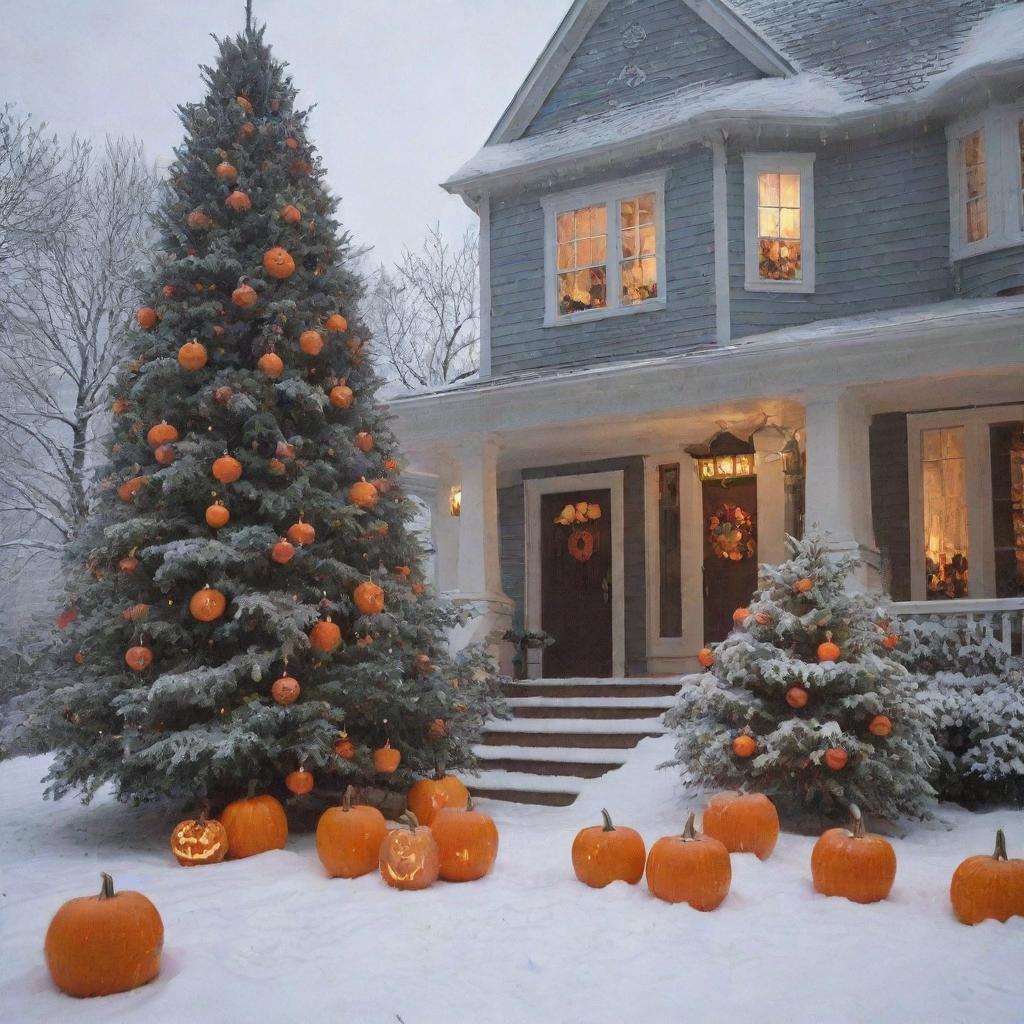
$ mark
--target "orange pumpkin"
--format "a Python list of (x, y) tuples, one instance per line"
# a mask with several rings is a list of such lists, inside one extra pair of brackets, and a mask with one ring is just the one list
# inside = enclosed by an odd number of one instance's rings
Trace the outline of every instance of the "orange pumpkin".
[(844, 897), (854, 902), (866, 904), (883, 900), (889, 895), (896, 875), (897, 861), (892, 845), (881, 836), (866, 834), (861, 813), (855, 805), (850, 805), (853, 829), (836, 828), (826, 831), (817, 841), (812, 852), (811, 865), (814, 890), (824, 895)]
[(331, 388), (329, 395), (329, 400), (332, 406), (339, 409), (347, 409), (352, 406), (354, 399), (354, 394), (351, 388), (344, 384), (340, 384)]
[(145, 306), (139, 309), (136, 314), (136, 320), (139, 326), (144, 330), (150, 330), (155, 327), (159, 319), (158, 315), (153, 307)]
[(123, 573), (128, 574), (134, 573), (140, 565), (140, 560), (132, 554), (119, 560), (118, 565), (118, 570)]
[(225, 200), (225, 205), (236, 212), (247, 212), (251, 207), (251, 202), (248, 196), (245, 192), (238, 190), (234, 190)]
[(145, 646), (140, 645), (129, 648), (125, 655), (125, 661), (129, 668), (136, 672), (144, 671), (153, 662), (153, 655), (151, 649)]
[(127, 503), (132, 501), (137, 492), (145, 482), (145, 476), (136, 476), (121, 484), (116, 490), (121, 501)]
[(293, 225), (300, 223), (302, 215), (300, 210), (294, 204), (287, 204), (280, 212), (279, 216), (287, 223)]
[(258, 295), (255, 289), (247, 283), (242, 283), (232, 291), (232, 302), (241, 308), (252, 308), (258, 303)]
[(809, 696), (808, 692), (803, 686), (795, 686), (788, 688), (785, 694), (786, 704), (795, 709), (799, 709), (804, 707), (808, 704)]
[(154, 457), (157, 463), (164, 466), (170, 465), (175, 461), (176, 455), (175, 449), (170, 445), (161, 445), (154, 451)]
[(397, 770), (401, 760), (401, 752), (390, 745), (390, 740), (386, 740), (383, 746), (374, 750), (372, 757), (375, 771), (381, 774), (390, 774)]
[(215, 529), (223, 528), (230, 520), (230, 515), (229, 511), (221, 502), (217, 501), (206, 508), (205, 513), (205, 518), (208, 525)]
[(407, 800), (409, 808), (423, 825), (431, 825), (438, 812), (446, 807), (465, 808), (469, 799), (469, 791), (459, 779), (444, 773), (443, 765), (439, 765), (434, 777), (417, 781), (409, 790)]
[(325, 328), (330, 332), (339, 333), (347, 331), (348, 327), (348, 323), (345, 317), (338, 313), (334, 313), (327, 317), (324, 323)]
[(730, 853), (752, 852), (761, 860), (768, 859), (775, 847), (780, 831), (778, 814), (774, 804), (763, 794), (726, 792), (713, 795), (703, 815), (702, 828), (704, 834), (721, 841)]
[(413, 814), (406, 812), (399, 821), (405, 826), (387, 832), (381, 843), (379, 854), (379, 869), (381, 877), (388, 885), (401, 890), (421, 890), (431, 885), (438, 877), (440, 868), (438, 847), (430, 828), (420, 825)]
[(706, 647), (700, 649), (697, 656), (700, 665), (705, 668), (710, 668), (714, 663), (714, 655), (711, 649)]
[(363, 431), (356, 434), (354, 439), (356, 447), (364, 453), (369, 453), (373, 447), (373, 439), (371, 433)]
[(734, 754), (741, 758), (748, 758), (756, 751), (756, 741), (749, 734), (741, 734), (734, 738), (731, 745)]
[(179, 433), (176, 428), (165, 421), (161, 422), (151, 427), (147, 434), (147, 440), (150, 446), (155, 449), (159, 446), (176, 442), (179, 438)]
[(341, 629), (329, 618), (328, 618), (319, 622), (314, 626), (309, 635), (310, 646), (315, 650), (324, 653), (328, 653), (336, 649), (342, 641)]
[(316, 534), (314, 527), (310, 524), (303, 521), (301, 516), (298, 521), (290, 526), (287, 531), (288, 539), (294, 544), (301, 546), (309, 545), (315, 542)]
[(492, 818), (474, 808), (471, 799), (467, 799), (466, 805), (461, 808), (450, 806), (440, 809), (433, 820), (431, 827), (439, 852), (439, 875), (443, 880), (451, 882), (464, 882), (477, 880), (488, 874), (495, 863), (499, 844), (499, 833)]
[(197, 231), (202, 231), (210, 229), (214, 223), (211, 218), (203, 209), (197, 209), (190, 212), (186, 219), (187, 224), (190, 229)]
[(196, 339), (183, 344), (178, 350), (178, 362), (185, 370), (192, 371), (198, 370), (205, 366), (208, 360), (208, 353), (206, 347)]
[(1012, 916), (1024, 916), (1024, 860), (1008, 858), (1004, 833), (999, 829), (996, 834), (995, 849), (992, 855), (978, 855), (967, 858), (956, 869), (951, 880), (950, 897), (954, 912), (961, 923), (973, 925), (989, 919), (1005, 922)]
[(309, 793), (314, 787), (314, 776), (302, 766), (288, 774), (285, 779), (285, 785), (288, 790), (296, 795), (303, 795)]
[(700, 911), (715, 910), (726, 899), (731, 883), (731, 861), (725, 845), (713, 837), (696, 833), (694, 827), (694, 814), (690, 813), (681, 836), (665, 836), (653, 843), (647, 859), (646, 877), (649, 890), (654, 896), (671, 903), (686, 903)]
[(888, 716), (880, 714), (873, 717), (868, 724), (868, 730), (871, 735), (878, 737), (886, 737), (890, 735), (892, 731), (892, 721)]
[(371, 483), (364, 480), (360, 480), (352, 485), (349, 490), (348, 496), (350, 502), (358, 507), (366, 509), (374, 507), (377, 503), (379, 497), (379, 493), (376, 487)]
[(232, 456), (225, 454), (214, 461), (212, 465), (212, 475), (221, 483), (228, 484), (237, 481), (242, 476), (242, 464)]
[(363, 615), (380, 614), (385, 608), (385, 597), (383, 589), (371, 581), (365, 581), (356, 587), (353, 593), (353, 600), (358, 611)]
[(297, 700), (301, 692), (301, 687), (298, 680), (288, 674), (284, 674), (273, 683), (271, 690), (272, 696), (276, 703), (283, 706), (291, 705)]
[(745, 607), (742, 607), (735, 610), (733, 614), (733, 623), (740, 626), (750, 614), (749, 609)]
[(66, 994), (78, 997), (102, 996), (130, 990), (148, 983), (159, 973), (164, 931), (160, 914), (148, 898), (134, 890), (115, 893), (111, 876), (104, 872), (99, 896), (81, 897), (64, 902), (51, 921), (45, 937), (44, 952), (50, 975), (56, 986)]
[(273, 458), (268, 462), (268, 467), (271, 473), (275, 475), (284, 475), (288, 469), (281, 460), (277, 458)]
[(324, 339), (320, 332), (313, 330), (308, 330), (301, 333), (299, 340), (300, 350), (305, 354), (311, 356), (317, 356), (322, 352), (324, 345)]
[(832, 642), (832, 632), (826, 632), (826, 641), (819, 645), (817, 649), (817, 660), (820, 662), (834, 662), (838, 660), (841, 653), (840, 648), (836, 644)]
[(348, 738), (348, 733), (342, 730), (334, 746), (335, 753), (344, 760), (352, 760), (355, 758), (357, 751), (355, 744)]
[(810, 578), (802, 578), (794, 583), (793, 586), (794, 591), (798, 593), (806, 593), (812, 589), (814, 585), (814, 580)]
[(603, 825), (587, 827), (578, 832), (573, 842), (571, 854), (573, 867), (576, 877), (585, 884), (594, 888), (602, 888), (616, 881), (624, 881), (630, 884), (637, 884), (643, 875), (646, 857), (645, 843), (639, 833), (632, 828), (614, 825), (607, 810), (602, 808)]
[(222, 161), (215, 167), (215, 173), (218, 178), (223, 181), (232, 181), (236, 178), (238, 173), (236, 167), (227, 161)]
[(282, 359), (274, 352), (268, 352), (261, 356), (257, 364), (261, 372), (269, 379), (274, 380), (281, 378), (284, 368), (284, 364)]
[(245, 114), (252, 115), (253, 111), (253, 107), (251, 102), (245, 95), (240, 95), (236, 97), (236, 102)]
[(170, 839), (171, 851), (181, 866), (193, 866), (218, 863), (224, 860), (230, 847), (227, 832), (220, 820), (208, 819), (203, 813), (198, 819), (189, 819), (181, 822), (174, 827)]
[(316, 847), (319, 858), (329, 877), (356, 878), (373, 871), (379, 864), (381, 847), (388, 831), (386, 822), (379, 809), (366, 805), (352, 805), (354, 787), (347, 786), (342, 805), (330, 808), (321, 815), (316, 828)]
[(276, 279), (285, 279), (291, 276), (296, 268), (295, 261), (288, 251), (282, 247), (276, 246), (264, 252), (263, 261), (264, 270), (272, 277)]
[(849, 756), (846, 750), (840, 747), (828, 748), (824, 756), (824, 760), (826, 764), (831, 770), (836, 771), (842, 770), (848, 764)]
[(207, 585), (192, 595), (189, 606), (191, 615), (198, 620), (204, 622), (211, 622), (222, 616), (226, 608), (227, 603), (225, 595), (218, 590)]
[(295, 553), (295, 548), (290, 542), (281, 537), (271, 548), (271, 558), (274, 563), (281, 565), (287, 564), (291, 560)]
[(221, 820), (228, 835), (229, 859), (240, 859), (272, 850), (285, 848), (288, 836), (288, 824), (284, 809), (278, 800), (269, 795), (254, 796), (252, 784), (248, 796), (230, 803), (221, 814)]

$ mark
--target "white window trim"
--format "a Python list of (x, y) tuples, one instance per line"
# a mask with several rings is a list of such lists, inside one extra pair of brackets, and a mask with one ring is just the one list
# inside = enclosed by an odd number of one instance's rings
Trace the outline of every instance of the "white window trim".
[[(555, 327), (666, 308), (665, 186), (667, 170), (656, 173), (546, 196), (541, 200), (544, 216), (545, 327)], [(607, 304), (605, 308), (584, 310), (564, 315), (558, 314), (557, 273), (557, 242), (556, 221), (559, 213), (605, 203), (608, 209), (607, 262)], [(656, 198), (655, 220), (658, 298), (622, 306), (620, 298), (620, 227), (616, 202), (644, 193), (654, 193)]]
[[(957, 261), (981, 254), (1024, 244), (1024, 214), (1022, 210), (1020, 182), (1021, 165), (1017, 123), (1024, 115), (1024, 103), (1011, 106), (998, 106), (957, 120), (946, 127), (950, 204), (950, 261)], [(962, 159), (961, 144), (965, 137), (979, 130), (983, 132), (985, 152), (987, 213), (989, 230), (988, 237), (974, 242), (966, 242), (966, 173)]]
[[(763, 292), (814, 293), (815, 285), (814, 177), (813, 172), (815, 153), (744, 153), (743, 157), (744, 169), (744, 218), (745, 290)], [(802, 279), (798, 281), (782, 281), (764, 280), (759, 277), (758, 182), (758, 174), (766, 172), (800, 173)]]
[(921, 461), (921, 434), (923, 430), (963, 426), (964, 430), (964, 463), (968, 534), (969, 596), (960, 600), (969, 601), (995, 597), (995, 550), (992, 511), (990, 424), (1024, 419), (1024, 405), (1004, 405), (970, 409), (949, 410), (920, 414), (912, 414), (907, 416), (909, 488), (911, 600), (927, 601), (925, 577), (923, 511), (923, 477)]

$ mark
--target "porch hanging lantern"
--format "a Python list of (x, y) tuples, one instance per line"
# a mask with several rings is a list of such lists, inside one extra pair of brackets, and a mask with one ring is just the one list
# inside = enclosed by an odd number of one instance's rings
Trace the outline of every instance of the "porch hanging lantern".
[(701, 481), (723, 481), (755, 476), (754, 446), (749, 440), (745, 441), (724, 429), (719, 431), (705, 444), (690, 446), (685, 449), (695, 460), (698, 477)]
[(457, 517), (461, 516), (462, 495), (462, 487), (457, 485), (450, 488), (449, 499), (449, 508), (451, 516)]

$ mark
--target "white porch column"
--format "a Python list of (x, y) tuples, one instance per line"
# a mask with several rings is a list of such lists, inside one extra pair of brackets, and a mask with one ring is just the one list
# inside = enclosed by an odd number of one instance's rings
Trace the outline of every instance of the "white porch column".
[[(511, 673), (511, 645), (501, 641), (502, 634), (513, 625), (514, 604), (502, 589), (500, 566), (497, 490), (497, 456), (499, 447), (494, 438), (486, 436), (463, 443), (456, 451), (452, 485), (462, 487), (461, 515), (454, 520), (458, 525), (457, 586), (447, 595), (457, 603), (467, 606), (474, 612), (474, 619), (454, 631), (451, 640), (452, 649), (457, 650), (471, 643), (485, 642), (505, 673)], [(441, 496), (447, 500), (447, 491)]]
[(806, 500), (805, 521), (807, 530), (818, 530), (828, 535), (830, 546), (837, 552), (852, 554), (863, 561), (854, 581), (869, 589), (880, 589), (879, 556), (874, 537), (872, 521), (869, 452), (869, 417), (862, 403), (848, 392), (839, 390), (812, 396), (805, 403), (806, 452), (807, 458), (805, 490)]
[(786, 521), (786, 503), (784, 461), (780, 452), (788, 439), (786, 433), (773, 425), (756, 431), (752, 438), (755, 450), (755, 467), (757, 483), (757, 559), (759, 563), (777, 564), (787, 557), (785, 543)]

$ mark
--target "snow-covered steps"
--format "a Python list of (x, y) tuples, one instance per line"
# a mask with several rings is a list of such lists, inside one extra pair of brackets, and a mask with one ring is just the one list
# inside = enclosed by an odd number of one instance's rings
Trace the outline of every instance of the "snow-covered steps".
[(513, 718), (490, 723), (475, 751), (482, 775), (467, 782), (476, 795), (519, 802), (565, 805), (573, 802), (586, 780), (596, 778), (625, 765), (631, 751), (642, 739), (666, 732), (660, 716), (672, 706), (679, 685), (676, 679), (598, 679), (530, 680), (505, 684), (504, 689)]

